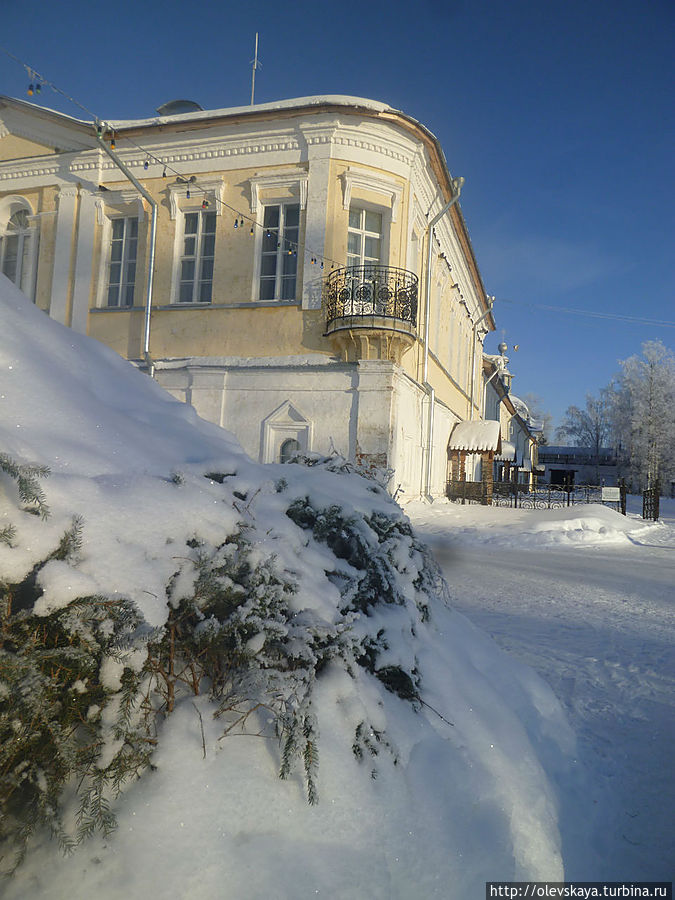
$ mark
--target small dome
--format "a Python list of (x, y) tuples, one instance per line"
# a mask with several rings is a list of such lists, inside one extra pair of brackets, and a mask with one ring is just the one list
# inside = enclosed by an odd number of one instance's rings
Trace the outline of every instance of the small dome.
[(166, 103), (159, 107), (156, 111), (160, 116), (166, 116), (199, 111), (203, 111), (203, 107), (195, 101), (180, 99), (176, 99)]

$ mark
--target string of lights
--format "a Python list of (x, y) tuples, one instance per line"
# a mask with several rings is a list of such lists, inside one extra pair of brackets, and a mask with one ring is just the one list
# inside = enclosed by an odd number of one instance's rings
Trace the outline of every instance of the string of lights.
[[(98, 137), (108, 141), (111, 149), (116, 151), (118, 133), (110, 123), (101, 119), (84, 105), (1, 45), (0, 51), (25, 69), (29, 80), (27, 92), (29, 96), (40, 94), (43, 87), (48, 87), (86, 113), (91, 118)], [(186, 177), (165, 160), (159, 157), (127, 136), (122, 139), (145, 156), (144, 169), (148, 169), (151, 162), (162, 167), (162, 177), (167, 178), (167, 171), (176, 177), (176, 183), (186, 184), (186, 199), (190, 199), (192, 192), (203, 193), (202, 209), (206, 210), (210, 204), (206, 196), (212, 192), (201, 186), (194, 175)], [(286, 254), (296, 256), (303, 252), (308, 255), (310, 264), (323, 269), (329, 264), (331, 269), (341, 266), (336, 260), (314, 251), (310, 247), (283, 237), (283, 249)], [(254, 237), (256, 227), (263, 231), (269, 240), (276, 229), (266, 226), (250, 215), (243, 212), (215, 195), (215, 202), (235, 215), (234, 229), (244, 229), (249, 222), (249, 234)], [(277, 240), (277, 250), (282, 248), (282, 242)]]

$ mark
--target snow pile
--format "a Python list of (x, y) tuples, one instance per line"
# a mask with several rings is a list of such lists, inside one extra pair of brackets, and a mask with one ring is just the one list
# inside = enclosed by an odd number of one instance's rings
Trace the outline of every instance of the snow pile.
[[(45, 521), (18, 510), (12, 481), (0, 479), (0, 530), (8, 521), (16, 528), (12, 547), (0, 544), (0, 580), (15, 582), (54, 549), (76, 514), (82, 517), (81, 544), (75, 561), (54, 559), (40, 570), (37, 614), (58, 613), (83, 594), (131, 599), (148, 625), (161, 630), (171, 613), (166, 599), (195, 589), (195, 559), (203, 547), (217, 547), (245, 528), (251, 571), (259, 565), (289, 585), (287, 634), (296, 642), (287, 652), (306, 660), (309, 646), (293, 636), (304, 632), (318, 654), (323, 635), (337, 633), (348, 649), (322, 661), (312, 682), (312, 706), (319, 763), (316, 781), (320, 802), (310, 806), (301, 764), (279, 779), (285, 754), (263, 707), (233, 730), (205, 695), (182, 697), (160, 727), (153, 769), (129, 785), (113, 805), (119, 828), (107, 837), (93, 836), (67, 859), (43, 832), (33, 838), (26, 861), (6, 887), (5, 898), (142, 896), (284, 898), (314, 895), (335, 897), (480, 897), (487, 878), (561, 880), (563, 873), (560, 807), (570, 804), (570, 785), (582, 785), (575, 768), (575, 739), (551, 690), (530, 670), (506, 658), (490, 640), (447, 606), (443, 582), (400, 511), (375, 483), (322, 466), (260, 466), (247, 458), (229, 434), (203, 421), (107, 349), (52, 322), (0, 277), (0, 450), (23, 464), (48, 464), (52, 474), (42, 484), (52, 515)], [(263, 653), (271, 623), (262, 622), (245, 647), (249, 661)], [(111, 666), (101, 675), (112, 690), (119, 684), (120, 672)], [(351, 646), (363, 654), (352, 666), (344, 664)]]
[(531, 547), (619, 544), (630, 544), (636, 536), (642, 537), (660, 528), (660, 524), (646, 523), (635, 515), (624, 516), (607, 506), (599, 504), (585, 504), (556, 509), (533, 510), (483, 506), (472, 504), (463, 505), (441, 500), (431, 506), (418, 502), (408, 504), (405, 511), (430, 534), (442, 534), (449, 543), (483, 543), (501, 547)]

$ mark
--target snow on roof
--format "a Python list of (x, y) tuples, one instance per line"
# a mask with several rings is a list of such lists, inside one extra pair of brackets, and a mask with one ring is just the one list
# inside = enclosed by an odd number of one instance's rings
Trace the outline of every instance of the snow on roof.
[(119, 129), (163, 123), (167, 123), (183, 121), (196, 121), (213, 118), (287, 109), (305, 108), (309, 106), (322, 106), (326, 105), (363, 108), (378, 112), (388, 111), (399, 112), (385, 103), (365, 98), (342, 95), (314, 95), (252, 105), (240, 106), (198, 111), (162, 116), (155, 116), (144, 119), (120, 120), (109, 120), (109, 124)]
[(500, 437), (500, 423), (496, 421), (464, 421), (456, 424), (451, 434), (449, 444), (450, 450), (461, 450), (477, 452), (488, 451), (499, 451), (501, 446)]
[(511, 401), (515, 408), (517, 412), (524, 420), (528, 420), (530, 416), (530, 412), (528, 407), (526, 403), (518, 397), (511, 393), (510, 396)]
[(508, 440), (502, 439), (501, 444), (501, 452), (496, 455), (495, 459), (499, 461), (512, 462), (516, 459), (516, 448), (514, 444)]
[[(270, 111), (300, 109), (309, 107), (338, 106), (365, 109), (380, 113), (384, 111), (406, 115), (388, 104), (375, 100), (347, 95), (312, 95), (307, 97), (294, 98), (259, 104), (177, 113), (173, 115), (154, 115), (150, 117), (133, 119), (104, 119), (105, 123), (117, 130), (187, 121), (198, 121)], [(91, 125), (93, 120), (82, 119), (27, 101), (0, 94), (0, 101), (5, 100), (15, 107), (39, 111), (64, 122), (64, 124)], [(405, 116), (412, 121), (417, 121), (409, 116)]]

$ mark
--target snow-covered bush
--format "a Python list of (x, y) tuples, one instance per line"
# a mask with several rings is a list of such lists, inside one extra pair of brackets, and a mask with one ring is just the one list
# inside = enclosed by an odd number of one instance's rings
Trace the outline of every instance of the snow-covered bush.
[[(75, 518), (55, 549), (14, 583), (0, 577), (0, 857), (2, 870), (11, 871), (23, 858), (26, 842), (37, 826), (45, 824), (67, 849), (96, 829), (108, 832), (115, 824), (108, 804), (129, 778), (147, 766), (152, 742), (149, 719), (137, 707), (141, 678), (140, 673), (123, 663), (137, 639), (142, 618), (129, 600), (91, 596), (81, 597), (46, 614), (34, 607), (42, 592), (38, 582), (39, 573), (52, 561), (73, 562), (80, 547), (81, 521)], [(46, 518), (48, 511), (38, 478), (48, 474), (44, 468), (22, 465), (3, 455), (0, 460), (3, 472), (15, 481), (20, 501), (31, 505), (17, 513), (36, 511)], [(60, 798), (67, 788), (74, 789), (78, 799), (76, 823), (70, 828), (63, 823)], [(121, 670), (120, 676), (112, 685), (108, 674), (112, 666)]]
[[(352, 679), (363, 669), (400, 698), (420, 707), (420, 673), (403, 633), (414, 637), (417, 626), (428, 619), (431, 595), (443, 595), (444, 583), (427, 550), (414, 538), (409, 523), (394, 504), (369, 516), (347, 512), (338, 504), (318, 509), (308, 497), (288, 497), (286, 516), (313, 541), (330, 549), (331, 566), (324, 573), (341, 597), (330, 618), (293, 603), (298, 588), (294, 576), (255, 544), (256, 521), (240, 525), (216, 544), (196, 536), (188, 539), (166, 588), (167, 615), (164, 625), (151, 630), (133, 603), (124, 597), (82, 596), (54, 606), (41, 601), (40, 572), (53, 560), (77, 569), (83, 523), (76, 517), (55, 549), (38, 562), (16, 583), (0, 582), (2, 642), (0, 650), (0, 841), (8, 870), (22, 859), (27, 840), (38, 825), (46, 825), (67, 850), (95, 831), (107, 833), (116, 826), (111, 804), (121, 788), (150, 765), (153, 748), (161, 738), (162, 723), (186, 698), (208, 693), (225, 735), (245, 731), (252, 722), (280, 741), (280, 778), (302, 769), (309, 803), (317, 803), (319, 709), (315, 709), (314, 686), (329, 662), (337, 662)], [(2, 456), (3, 470), (15, 483), (18, 500), (31, 506), (15, 511), (49, 513), (38, 478), (49, 473)], [(357, 760), (374, 757), (385, 747), (395, 756), (385, 734), (363, 718), (356, 726), (350, 747)], [(336, 474), (353, 475), (350, 467), (332, 459), (310, 461)], [(378, 611), (387, 607), (400, 608), (392, 631)], [(220, 485), (227, 480), (208, 472), (208, 479)], [(284, 495), (288, 485), (278, 481), (276, 492)]]

